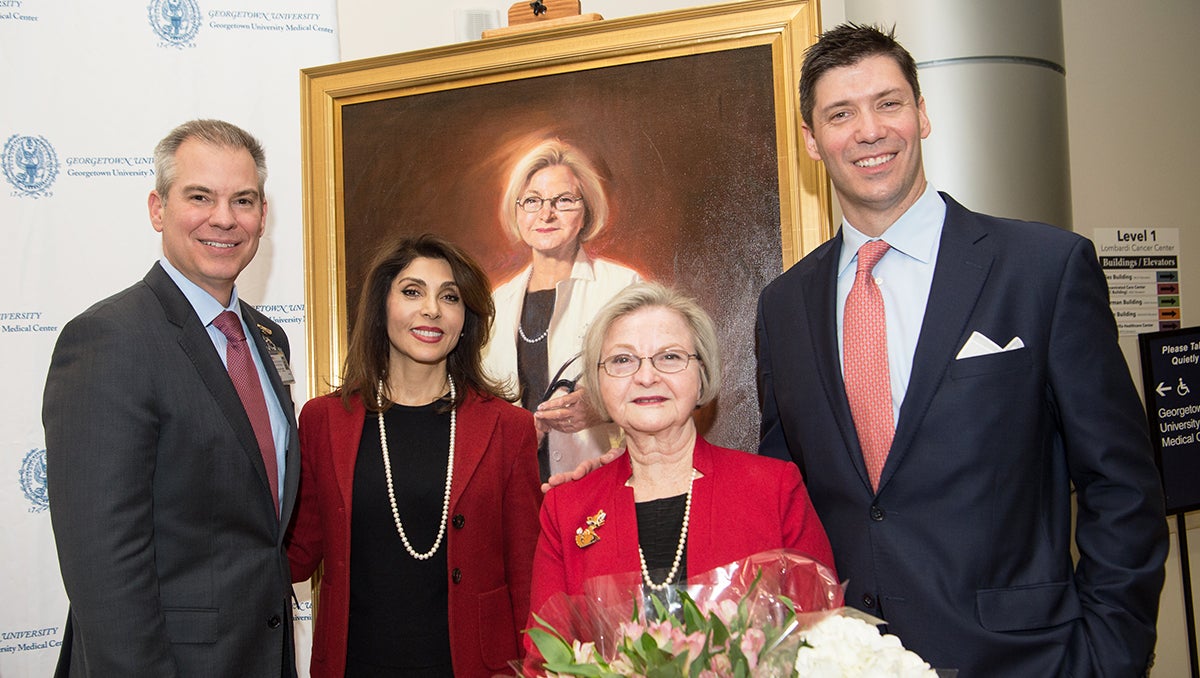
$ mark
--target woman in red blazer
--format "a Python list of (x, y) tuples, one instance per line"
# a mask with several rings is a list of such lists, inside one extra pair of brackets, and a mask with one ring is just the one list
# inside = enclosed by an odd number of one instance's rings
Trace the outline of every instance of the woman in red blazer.
[(625, 430), (628, 453), (578, 481), (554, 487), (546, 496), (541, 509), (541, 533), (535, 558), (531, 610), (537, 612), (554, 593), (581, 594), (584, 581), (594, 576), (640, 571), (642, 586), (659, 591), (716, 567), (763, 551), (780, 548), (796, 549), (833, 568), (830, 544), (808, 497), (799, 472), (793, 464), (711, 445), (697, 434), (692, 414), (717, 395), (721, 373), (716, 335), (709, 317), (695, 302), (664, 286), (646, 282), (628, 287), (597, 314), (584, 339), (584, 390), (596, 411), (606, 413)]
[(489, 676), (506, 670), (519, 654), (519, 631), (527, 617), (540, 495), (532, 415), (502, 399), (479, 367), (493, 312), (488, 281), (481, 269), (454, 245), (432, 236), (404, 240), (379, 255), (368, 271), (344, 369), (341, 390), (308, 402), (300, 417), (302, 467), (300, 497), (288, 539), (293, 581), (305, 580), (324, 562), (311, 663), (311, 676)]

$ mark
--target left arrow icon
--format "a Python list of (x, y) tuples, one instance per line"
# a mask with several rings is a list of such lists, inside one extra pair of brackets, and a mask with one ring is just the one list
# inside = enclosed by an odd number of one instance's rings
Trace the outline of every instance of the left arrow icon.
[(1160, 382), (1155, 389), (1159, 397), (1163, 397), (1167, 393), (1171, 392), (1173, 390), (1172, 387), (1166, 385), (1162, 382)]

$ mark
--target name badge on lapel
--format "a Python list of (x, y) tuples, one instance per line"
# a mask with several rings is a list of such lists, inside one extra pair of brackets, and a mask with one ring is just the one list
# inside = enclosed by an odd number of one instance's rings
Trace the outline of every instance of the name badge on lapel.
[(291, 385), (295, 383), (295, 377), (291, 370), (286, 357), (280, 348), (274, 344), (271, 338), (273, 334), (272, 330), (258, 323), (257, 326), (268, 350), (268, 354), (281, 380), (284, 385)]

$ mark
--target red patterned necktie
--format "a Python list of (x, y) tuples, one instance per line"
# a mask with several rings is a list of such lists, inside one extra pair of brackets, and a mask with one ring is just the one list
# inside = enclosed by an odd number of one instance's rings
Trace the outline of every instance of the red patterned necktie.
[(845, 303), (843, 326), (844, 377), (847, 396), (872, 487), (877, 490), (882, 469), (894, 436), (894, 426), (888, 357), (885, 310), (883, 300), (872, 273), (874, 267), (890, 247), (885, 241), (875, 240), (863, 244), (858, 251), (856, 277)]
[(253, 361), (241, 323), (237, 315), (231, 311), (223, 311), (211, 323), (224, 334), (228, 341), (226, 356), (227, 369), (252, 425), (264, 463), (277, 516), (279, 512), (278, 491), (278, 468), (275, 448), (268, 411), (258, 372)]

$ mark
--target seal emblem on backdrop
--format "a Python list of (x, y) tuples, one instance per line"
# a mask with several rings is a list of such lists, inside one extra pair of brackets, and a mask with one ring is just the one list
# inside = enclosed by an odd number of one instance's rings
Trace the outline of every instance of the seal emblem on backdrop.
[(47, 510), (49, 506), (49, 500), (47, 486), (46, 449), (34, 449), (25, 455), (20, 467), (19, 476), (21, 489), (31, 505), (29, 511), (37, 513)]
[(164, 41), (165, 46), (190, 47), (199, 30), (202, 17), (196, 0), (152, 0), (147, 9), (149, 21), (156, 34)]
[(21, 194), (33, 197), (47, 197), (51, 195), (50, 189), (59, 172), (59, 161), (52, 145), (43, 136), (13, 135), (7, 139), (0, 154), (0, 160), (6, 180)]

